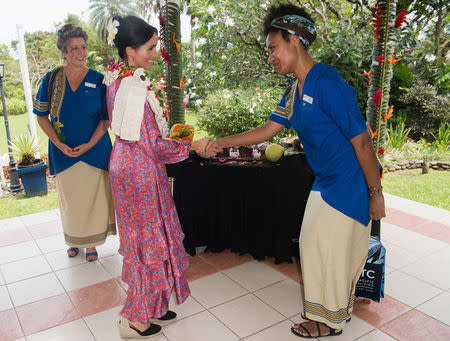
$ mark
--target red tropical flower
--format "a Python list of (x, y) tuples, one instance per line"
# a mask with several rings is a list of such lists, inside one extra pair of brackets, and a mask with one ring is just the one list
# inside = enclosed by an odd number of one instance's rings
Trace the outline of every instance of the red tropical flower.
[(385, 60), (383, 55), (379, 55), (378, 58), (377, 57), (379, 63), (382, 64), (380, 63), (387, 61)]
[(172, 64), (172, 62), (171, 58), (169, 54), (165, 49), (161, 49), (160, 52), (163, 59), (170, 65)]
[(380, 89), (376, 91), (373, 97), (373, 102), (376, 108), (377, 108), (381, 100), (382, 94), (382, 90)]
[(406, 17), (408, 13), (407, 10), (403, 9), (398, 15), (395, 21), (394, 26), (394, 27), (398, 28), (401, 27), (401, 26), (405, 20)]
[(380, 37), (380, 30), (382, 29), (383, 23), (383, 17), (384, 13), (383, 8), (383, 3), (379, 2), (377, 6), (377, 7), (372, 9), (372, 20), (374, 28), (373, 33), (374, 31), (374, 36), (375, 42), (379, 42), (378, 41)]
[(158, 16), (159, 22), (161, 27), (164, 27), (165, 25), (164, 17), (161, 15)]
[(385, 152), (384, 148), (380, 148), (379, 151), (380, 155), (383, 156)]

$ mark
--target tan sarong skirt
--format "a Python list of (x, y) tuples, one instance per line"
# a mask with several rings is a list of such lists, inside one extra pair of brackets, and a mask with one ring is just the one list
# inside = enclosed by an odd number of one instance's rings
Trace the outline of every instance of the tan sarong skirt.
[(104, 243), (108, 235), (116, 234), (115, 216), (110, 183), (108, 172), (89, 165), (81, 161), (56, 175), (56, 182), (62, 223), (66, 244), (72, 247), (79, 247), (83, 248), (96, 246)]
[(308, 199), (300, 235), (300, 259), (304, 286), (303, 291), (304, 307), (307, 318), (324, 323), (333, 329), (343, 329), (347, 317), (352, 311), (353, 307), (355, 286), (364, 267), (368, 252), (368, 247), (370, 235), (370, 224), (368, 227), (336, 210), (325, 202), (318, 191), (312, 191)]

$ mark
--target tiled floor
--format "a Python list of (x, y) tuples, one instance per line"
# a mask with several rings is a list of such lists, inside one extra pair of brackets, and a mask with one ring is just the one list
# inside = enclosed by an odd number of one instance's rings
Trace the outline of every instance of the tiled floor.
[[(41, 213), (0, 221), (0, 340), (85, 341), (96, 340), (109, 341), (120, 340), (117, 327), (119, 312), (126, 296), (126, 284), (120, 280), (122, 257), (117, 254), (118, 238), (114, 236), (98, 249), (100, 257), (98, 262), (86, 263), (83, 251), (75, 258), (69, 259), (66, 254), (58, 211), (49, 211)], [(386, 296), (380, 304), (356, 304), (353, 318), (342, 334), (332, 340), (450, 340), (450, 212), (386, 194), (389, 216), (382, 222), (382, 239), (387, 251)], [(240, 340), (251, 341), (300, 340), (290, 332), (291, 323), (300, 320), (300, 313), (303, 309), (300, 293), (301, 274), (297, 263), (275, 265), (272, 258), (259, 263), (247, 255), (241, 256), (227, 251), (217, 254), (203, 253), (191, 258), (188, 273), (192, 296), (180, 307), (172, 301), (170, 307), (178, 313), (178, 321), (163, 328), (163, 335), (152, 339), (156, 341), (217, 341)]]

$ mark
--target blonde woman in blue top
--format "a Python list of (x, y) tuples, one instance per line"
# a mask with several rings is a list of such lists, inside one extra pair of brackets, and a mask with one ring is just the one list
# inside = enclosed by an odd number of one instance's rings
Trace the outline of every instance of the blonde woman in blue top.
[(307, 203), (300, 236), (300, 255), (303, 283), (304, 322), (292, 326), (291, 330), (297, 336), (311, 338), (341, 334), (346, 322), (350, 317), (353, 307), (355, 285), (363, 269), (367, 255), (370, 232), (369, 219), (377, 220), (385, 216), (385, 208), (377, 161), (365, 123), (356, 101), (355, 91), (334, 68), (317, 62), (308, 54), (308, 48), (317, 36), (317, 29), (311, 18), (304, 10), (292, 5), (282, 5), (270, 8), (264, 22), (264, 30), (270, 62), (279, 74), (294, 74), (296, 78), (288, 87), (279, 104), (264, 125), (240, 134), (223, 138), (210, 143), (208, 150), (226, 147), (255, 144), (268, 140), (285, 128), (293, 127), (298, 134), (308, 161), (315, 174), (315, 181)]
[(66, 24), (58, 32), (57, 48), (63, 53), (65, 65), (47, 73), (42, 82), (35, 100), (33, 112), (37, 115), (38, 124), (49, 138), (49, 173), (56, 176), (57, 189), (65, 241), (69, 245), (68, 256), (73, 257), (77, 255), (80, 248), (86, 248), (86, 260), (91, 261), (97, 260), (98, 255), (95, 247), (105, 242), (107, 236), (116, 233), (111, 189), (107, 170), (112, 147), (108, 133), (109, 121), (106, 106), (106, 92), (102, 74), (85, 66), (87, 51), (87, 35), (82, 28), (71, 24)]

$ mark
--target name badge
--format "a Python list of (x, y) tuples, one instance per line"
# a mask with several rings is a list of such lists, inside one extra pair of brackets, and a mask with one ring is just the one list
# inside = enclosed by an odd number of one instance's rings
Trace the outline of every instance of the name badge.
[(91, 83), (87, 82), (85, 82), (85, 86), (88, 87), (92, 88), (96, 88), (96, 84)]
[(313, 104), (313, 98), (309, 96), (306, 94), (303, 95), (303, 100), (308, 103), (311, 104)]

